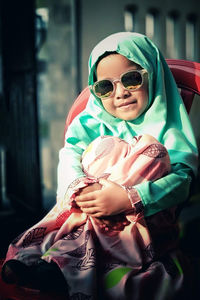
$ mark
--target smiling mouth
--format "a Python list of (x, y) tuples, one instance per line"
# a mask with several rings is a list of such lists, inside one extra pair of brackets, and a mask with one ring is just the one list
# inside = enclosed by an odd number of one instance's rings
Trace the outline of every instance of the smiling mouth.
[(134, 100), (130, 102), (125, 102), (118, 106), (119, 108), (123, 107), (121, 108), (125, 107), (128, 107), (130, 105), (138, 103), (137, 102), (137, 100)]

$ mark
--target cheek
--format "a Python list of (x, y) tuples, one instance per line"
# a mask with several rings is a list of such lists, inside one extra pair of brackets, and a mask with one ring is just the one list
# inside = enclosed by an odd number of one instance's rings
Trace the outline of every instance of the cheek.
[(111, 103), (108, 101), (102, 101), (102, 104), (105, 110), (109, 112), (112, 108), (112, 103)]
[(148, 105), (149, 99), (149, 86), (148, 81), (146, 81), (144, 87), (145, 87), (144, 90), (146, 101)]
[(145, 97), (146, 96), (145, 100), (143, 100), (143, 102), (141, 104), (141, 113), (143, 113), (146, 109), (148, 105), (148, 96), (146, 93)]
[(149, 96), (147, 91), (145, 92), (144, 93), (144, 97), (143, 95), (144, 99), (143, 97), (144, 101), (144, 105), (146, 109), (147, 106), (149, 101), (149, 97), (147, 96)]
[(141, 96), (140, 94), (141, 98), (141, 104), (144, 110), (145, 110), (148, 105), (149, 100), (149, 96), (148, 89), (143, 89), (145, 90), (141, 91)]
[(146, 98), (147, 100), (145, 101), (144, 102), (142, 108), (142, 113), (146, 110), (147, 106), (148, 106), (148, 98)]

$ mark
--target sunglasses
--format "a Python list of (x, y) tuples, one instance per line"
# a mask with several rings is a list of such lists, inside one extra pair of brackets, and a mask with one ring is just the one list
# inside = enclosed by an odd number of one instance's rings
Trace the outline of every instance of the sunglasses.
[(129, 91), (134, 91), (138, 89), (143, 85), (144, 79), (144, 74), (148, 72), (144, 69), (140, 69), (142, 70), (131, 70), (122, 74), (119, 79), (113, 79), (115, 80), (108, 79), (104, 79), (96, 82), (90, 87), (95, 95), (99, 98), (105, 99), (111, 97), (112, 97), (115, 92), (115, 82), (121, 82), (125, 89)]

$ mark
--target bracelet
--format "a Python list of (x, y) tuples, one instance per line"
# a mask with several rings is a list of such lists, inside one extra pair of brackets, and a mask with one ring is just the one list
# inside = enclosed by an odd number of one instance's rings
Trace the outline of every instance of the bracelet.
[(144, 209), (140, 196), (139, 196), (137, 191), (134, 187), (130, 186), (125, 186), (121, 185), (122, 188), (126, 191), (130, 202), (133, 210), (137, 213), (141, 212), (142, 210), (143, 212), (143, 207)]

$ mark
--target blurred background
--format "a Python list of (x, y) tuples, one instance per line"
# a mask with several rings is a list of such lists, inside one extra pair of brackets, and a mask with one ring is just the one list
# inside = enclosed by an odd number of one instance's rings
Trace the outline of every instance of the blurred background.
[[(38, 220), (54, 205), (56, 197), (58, 153), (63, 144), (63, 137), (66, 116), (74, 100), (87, 84), (88, 64), (89, 55), (94, 46), (103, 38), (118, 31), (134, 31), (145, 34), (151, 38), (161, 50), (166, 58), (185, 59), (200, 62), (200, 0), (166, 0), (165, 2), (153, 0), (103, 0), (99, 1), (89, 0), (24, 0), (14, 1), (8, 0), (0, 2), (0, 188), (0, 233), (4, 246), (1, 250), (0, 256), (4, 255), (7, 244), (13, 237)], [(200, 109), (198, 103), (192, 115), (199, 121), (198, 116)]]

